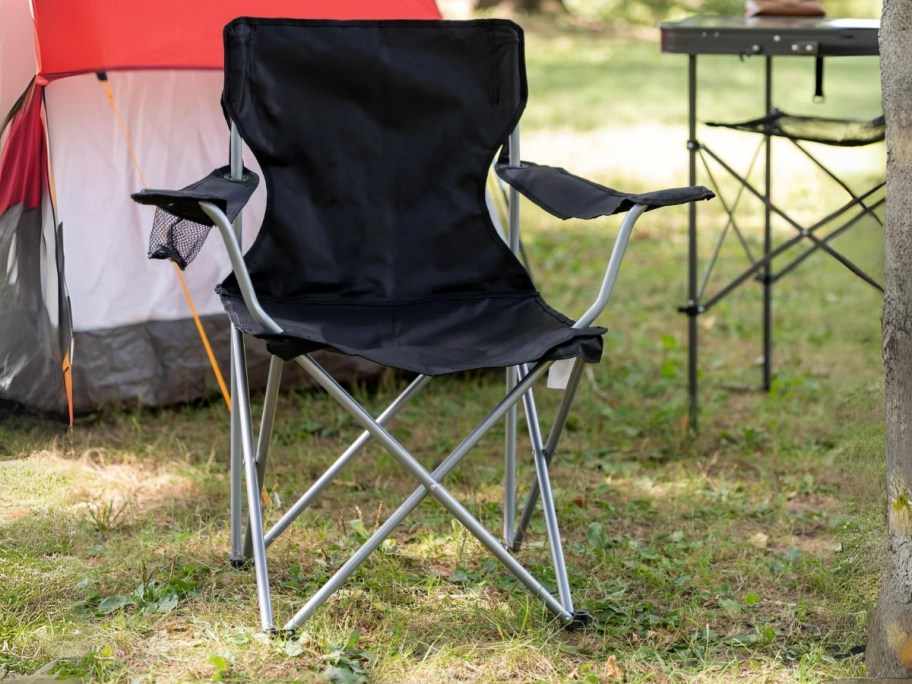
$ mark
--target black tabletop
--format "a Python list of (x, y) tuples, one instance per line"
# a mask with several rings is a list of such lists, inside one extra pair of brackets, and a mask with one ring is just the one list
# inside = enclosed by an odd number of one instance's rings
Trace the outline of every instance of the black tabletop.
[(660, 25), (662, 51), (667, 53), (756, 55), (785, 56), (857, 56), (878, 54), (879, 20), (817, 17), (796, 17), (695, 16), (676, 22), (667, 22)]

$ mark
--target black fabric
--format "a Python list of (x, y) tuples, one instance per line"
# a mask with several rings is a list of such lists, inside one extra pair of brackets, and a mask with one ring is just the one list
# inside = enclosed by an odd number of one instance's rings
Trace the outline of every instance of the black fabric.
[(186, 219), (181, 218), (161, 208), (157, 208), (154, 217), (152, 230), (149, 238), (148, 259), (169, 259), (174, 261), (182, 271), (194, 260), (199, 253), (212, 227)]
[(701, 186), (667, 189), (639, 194), (623, 193), (572, 174), (561, 168), (539, 165), (523, 161), (520, 166), (511, 167), (504, 163), (495, 164), (496, 172), (502, 179), (543, 209), (561, 219), (575, 218), (590, 219), (600, 216), (607, 216), (628, 211), (636, 204), (644, 204), (648, 207), (647, 211), (660, 207), (714, 198), (714, 193)]
[(213, 221), (200, 207), (200, 201), (207, 201), (220, 207), (230, 220), (234, 221), (258, 185), (258, 176), (245, 168), (241, 179), (235, 180), (230, 179), (230, 168), (226, 166), (215, 170), (204, 178), (180, 190), (173, 191), (148, 189), (131, 195), (137, 203), (157, 206), (149, 241), (148, 258), (153, 259), (171, 259), (183, 270), (195, 259), (209, 234)]
[[(551, 308), (536, 294), (477, 297), (441, 297), (395, 305), (330, 301), (321, 302), (259, 301), (287, 334), (279, 335), (257, 334), (267, 340), (269, 351), (286, 360), (328, 346), (346, 354), (359, 356), (381, 364), (428, 375), (439, 375), (460, 370), (503, 367), (525, 361), (571, 358), (581, 354), (586, 362), (597, 362), (601, 356), (603, 327), (578, 331), (570, 327), (572, 321)], [(240, 297), (222, 290), (222, 300), (236, 325), (247, 332), (260, 330)]]
[(271, 336), (251, 318), (232, 274), (217, 289), (234, 324), (246, 332), (269, 340), (272, 351), (285, 358), (313, 349), (330, 348), (402, 369), (435, 375), (471, 369), (582, 355), (591, 362), (600, 357), (602, 328), (572, 329), (571, 321), (549, 308), (494, 228), (485, 203), (486, 171), (517, 122), (526, 102), (522, 30), (510, 21), (320, 21), (241, 18), (226, 26), (224, 108), (259, 162), (269, 191), (263, 226), (245, 258), (260, 303), (285, 331)]
[(883, 116), (870, 120), (857, 120), (791, 115), (775, 109), (770, 115), (738, 123), (706, 122), (709, 126), (730, 128), (750, 132), (767, 134), (797, 140), (847, 147), (862, 146), (881, 141), (885, 139), (885, 120)]
[[(57, 312), (49, 310), (50, 304), (45, 297), (42, 262), (45, 249), (44, 236), (49, 227), (43, 224), (44, 215), (40, 207), (27, 208), (17, 203), (0, 214), (0, 261), (6, 277), (0, 279), (0, 401), (10, 401), (47, 413), (63, 416), (68, 411), (61, 362), (68, 346), (71, 329), (65, 291), (60, 293)], [(56, 326), (52, 318), (57, 318)], [(59, 280), (62, 289), (62, 276)]]
[[(109, 406), (122, 406), (133, 409), (139, 406), (160, 406), (207, 397), (221, 402), (220, 391), (206, 352), (199, 342), (199, 332), (192, 317), (177, 320), (151, 321), (111, 328), (78, 331), (73, 338), (79, 361), (72, 367), (75, 414), (82, 415)], [(352, 356), (343, 356), (326, 351), (316, 353), (317, 360), (345, 385), (377, 379), (385, 369)], [(200, 319), (221, 369), (227, 372), (230, 361), (230, 320), (220, 312)], [(248, 340), (245, 346), (245, 366), (251, 390), (263, 390), (266, 385), (270, 355), (263, 340)], [(56, 414), (65, 415), (66, 405), (58, 361), (47, 365), (55, 374), (42, 377), (35, 389), (45, 393), (56, 389)], [(313, 386), (305, 371), (296, 364), (287, 364), (282, 373), (282, 386)], [(29, 370), (37, 368), (37, 355), (31, 354)], [(0, 312), (0, 326), (5, 321)], [(0, 400), (7, 395), (0, 392)]]

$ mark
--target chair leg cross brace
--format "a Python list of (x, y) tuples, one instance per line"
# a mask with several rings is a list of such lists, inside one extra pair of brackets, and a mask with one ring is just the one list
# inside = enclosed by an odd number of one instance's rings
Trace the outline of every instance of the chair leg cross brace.
[[(814, 232), (837, 219), (856, 206), (861, 206), (860, 214), (852, 222), (865, 215), (876, 216), (874, 212), (884, 201), (881, 201), (869, 206), (864, 202), (886, 184), (880, 183), (860, 195), (850, 192), (852, 199), (837, 209), (808, 227), (803, 226), (774, 204), (749, 182), (709, 148), (702, 145), (702, 150), (711, 157), (714, 161), (751, 194), (766, 205), (768, 211), (782, 219), (798, 232), (797, 239), (807, 238), (812, 244), (809, 251), (821, 250), (827, 253), (856, 275), (877, 289), (883, 290), (881, 286), (856, 265), (829, 245), (828, 241), (833, 235), (820, 239)], [(769, 250), (765, 257), (757, 263), (768, 266), (772, 258)]]
[[(468, 510), (451, 495), (433, 474), (428, 472), (406, 449), (381, 426), (321, 367), (308, 356), (304, 355), (296, 359), (324, 389), (332, 396), (380, 443), (421, 483), (425, 491), (421, 496), (428, 493), (435, 498), (461, 523), (519, 580), (536, 596), (545, 603), (549, 610), (566, 623), (574, 621), (574, 615), (551, 595), (498, 541)], [(524, 394), (530, 382), (517, 385), (504, 402), (504, 412)], [(541, 368), (534, 371), (527, 378), (537, 377), (545, 371)]]
[[(570, 409), (583, 374), (584, 363), (578, 358), (575, 363), (549, 435), (548, 441), (542, 449), (546, 465), (550, 466), (564, 427), (567, 421)], [(520, 550), (527, 528), (531, 521), (540, 493), (540, 486), (537, 478), (526, 499), (520, 519), (512, 538), (511, 550), (515, 552)], [(524, 375), (529, 369), (524, 366), (521, 370)]]
[[(418, 479), (421, 485), (333, 576), (311, 598), (286, 625), (284, 629), (295, 629), (305, 621), (327, 600), (429, 493), (437, 499), (520, 581), (537, 597), (569, 628), (588, 624), (587, 616), (573, 612), (572, 607), (556, 599), (502, 546), (500, 542), (439, 483), (528, 390), (546, 371), (550, 363), (539, 364), (523, 377), (517, 385), (431, 474), (425, 469), (372, 417), (317, 363), (307, 355), (297, 358), (298, 363), (366, 429), (367, 433), (388, 449), (396, 459)], [(268, 577), (265, 565), (265, 549), (256, 463), (251, 459), (246, 465), (248, 504), (251, 510), (250, 525), (254, 537), (253, 554), (257, 574), (258, 596), (263, 629), (270, 632), (273, 628)], [(253, 443), (249, 419), (249, 403), (240, 400), (241, 421), (249, 427), (243, 431), (245, 454), (252, 454)], [(240, 371), (236, 376), (239, 391), (246, 390), (246, 379)]]
[[(372, 436), (370, 432), (365, 431), (351, 445), (313, 484), (265, 535), (267, 549), (275, 540), (316, 498), (337, 475), (341, 470), (370, 440)], [(430, 382), (431, 376), (418, 376), (400, 395), (376, 420), (378, 424), (385, 427), (414, 396)]]

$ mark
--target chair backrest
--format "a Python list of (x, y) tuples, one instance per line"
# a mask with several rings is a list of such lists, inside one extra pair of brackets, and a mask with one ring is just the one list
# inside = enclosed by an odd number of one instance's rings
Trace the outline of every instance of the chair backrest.
[(222, 105), (261, 165), (269, 196), (262, 230), (245, 258), (259, 296), (314, 298), (356, 297), (380, 301), (407, 301), (446, 294), (468, 295), (532, 290), (527, 274), (497, 234), (485, 204), (485, 183), (490, 163), (519, 120), (527, 94), (521, 28), (506, 20), (454, 21), (324, 21), (239, 18), (225, 28), (225, 86)]

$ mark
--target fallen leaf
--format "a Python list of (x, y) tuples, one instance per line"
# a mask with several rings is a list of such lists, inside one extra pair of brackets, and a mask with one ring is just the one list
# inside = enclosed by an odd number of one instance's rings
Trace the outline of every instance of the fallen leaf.
[(749, 541), (750, 545), (758, 549), (767, 549), (769, 537), (766, 533), (759, 532), (750, 537)]
[(616, 656), (612, 655), (604, 664), (603, 672), (605, 679), (614, 679), (623, 680), (624, 674), (622, 670), (616, 662)]

